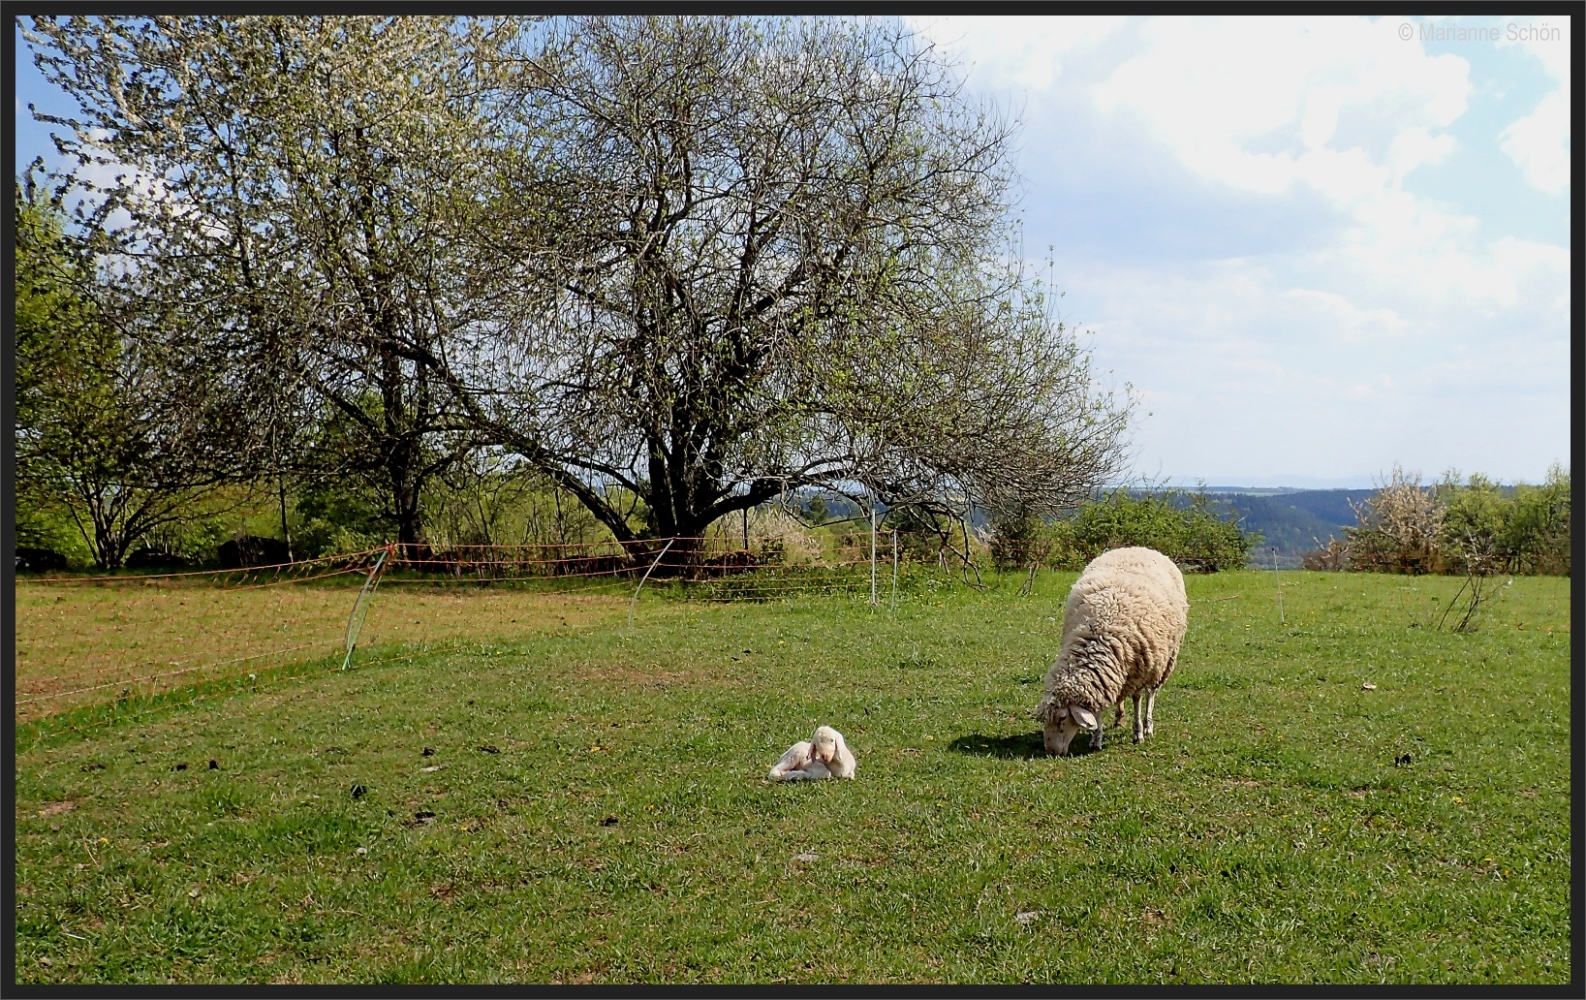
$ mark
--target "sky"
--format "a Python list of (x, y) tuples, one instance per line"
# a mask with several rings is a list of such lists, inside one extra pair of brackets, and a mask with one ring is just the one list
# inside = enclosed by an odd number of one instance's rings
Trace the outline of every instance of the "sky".
[[(1386, 480), (1395, 465), (1430, 482), (1452, 469), (1509, 482), (1540, 482), (1551, 463), (1570, 460), (1569, 23), (1557, 15), (1537, 18), (1171, 17), (924, 17), (905, 20), (961, 67), (968, 97), (992, 103), (1019, 121), (1017, 208), (1024, 254), (1061, 290), (1059, 317), (1081, 337), (1104, 384), (1139, 401), (1129, 442), (1132, 480), (1181, 485), (1368, 487)], [(17, 169), (54, 149), (26, 107), (71, 111), (63, 96), (45, 86), (17, 39)]]
[(1063, 320), (1083, 333), (1098, 369), (1133, 387), (1141, 407), (1132, 435), (1135, 476), (1184, 484), (1371, 486), (1399, 466), (1430, 481), (1451, 469), (1511, 481), (1539, 482), (1552, 462), (1570, 463), (1569, 26), (1554, 18), (1417, 19), (1328, 17), (1222, 18), (1025, 17), (915, 18), (910, 23), (960, 63), (969, 92), (1015, 114), (1021, 123), (1022, 214), (1026, 256), (1053, 254)]

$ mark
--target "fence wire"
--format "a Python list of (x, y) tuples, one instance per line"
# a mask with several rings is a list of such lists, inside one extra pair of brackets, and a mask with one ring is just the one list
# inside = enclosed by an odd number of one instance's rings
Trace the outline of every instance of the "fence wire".
[[(645, 602), (720, 602), (784, 600), (802, 595), (841, 595), (868, 600), (872, 592), (870, 535), (846, 535), (833, 553), (786, 552), (773, 540), (748, 548), (721, 537), (665, 539), (573, 545), (400, 545), (280, 564), (160, 573), (17, 576), (16, 721), (23, 723), (89, 706), (146, 701), (211, 682), (260, 676), (275, 668), (327, 657), (344, 664), (353, 622), (361, 626), (354, 662), (384, 662), (406, 645), (571, 627), (606, 619), (618, 625), (640, 595)], [(874, 560), (883, 582), (879, 607), (889, 607), (895, 547), (924, 554), (936, 536), (907, 538), (888, 531), (877, 536)], [(952, 574), (954, 559), (944, 547), (922, 567)], [(372, 569), (384, 558), (378, 593), (371, 596)], [(354, 607), (362, 590), (368, 607)]]

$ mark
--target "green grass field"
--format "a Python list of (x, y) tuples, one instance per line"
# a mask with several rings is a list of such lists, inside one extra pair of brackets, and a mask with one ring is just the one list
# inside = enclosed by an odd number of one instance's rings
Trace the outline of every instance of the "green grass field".
[[(1030, 714), (1060, 631), (1061, 599), (1074, 575), (1048, 574), (1024, 597), (1012, 575), (988, 592), (914, 588), (890, 614), (849, 595), (711, 606), (645, 599), (630, 630), (625, 607), (525, 631), (492, 617), (475, 631), (342, 673), (316, 663), (262, 673), (248, 686), (212, 684), (162, 696), (131, 719), (79, 712), (77, 732), (53, 716), (17, 726), (16, 971), (20, 982), (1568, 982), (1570, 978), (1569, 581), (1517, 578), (1464, 636), (1430, 627), (1457, 580), (1285, 572), (1281, 626), (1272, 574), (1243, 572), (1190, 578), (1191, 626), (1179, 668), (1158, 700), (1156, 739), (1137, 747), (1118, 729), (1101, 752), (1047, 759)], [(857, 781), (778, 785), (762, 780), (777, 754), (820, 722), (841, 728), (860, 761)]]

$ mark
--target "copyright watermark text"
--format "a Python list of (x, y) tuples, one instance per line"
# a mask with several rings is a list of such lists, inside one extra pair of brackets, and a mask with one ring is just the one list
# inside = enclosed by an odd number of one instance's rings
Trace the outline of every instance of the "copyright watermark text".
[(1545, 22), (1523, 24), (1511, 23), (1501, 26), (1478, 26), (1421, 22), (1417, 24), (1402, 22), (1397, 29), (1400, 40), (1409, 41), (1417, 38), (1422, 42), (1489, 42), (1562, 41), (1562, 28)]

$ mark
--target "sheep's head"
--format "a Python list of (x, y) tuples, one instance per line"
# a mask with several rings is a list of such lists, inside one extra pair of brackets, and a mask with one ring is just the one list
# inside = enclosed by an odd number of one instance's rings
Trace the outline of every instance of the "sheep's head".
[(821, 726), (815, 732), (811, 741), (811, 758), (829, 765), (838, 759), (843, 742), (841, 734), (829, 726)]
[(1059, 703), (1049, 694), (1037, 706), (1035, 717), (1043, 726), (1043, 736), (1046, 750), (1053, 755), (1066, 755), (1072, 740), (1082, 730), (1099, 730), (1100, 724), (1095, 714), (1083, 706), (1076, 704)]

